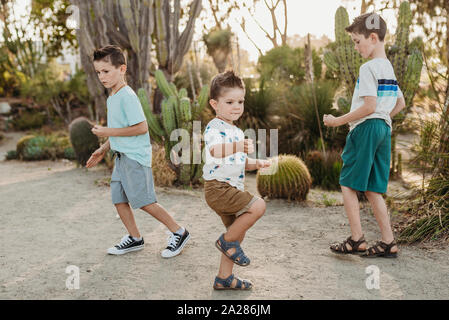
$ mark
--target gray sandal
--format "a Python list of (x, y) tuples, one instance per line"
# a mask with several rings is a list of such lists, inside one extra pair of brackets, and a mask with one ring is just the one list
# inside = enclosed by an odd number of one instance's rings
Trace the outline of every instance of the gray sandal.
[[(247, 266), (250, 264), (250, 260), (244, 253), (240, 245), (239, 241), (229, 241), (229, 242), (224, 240), (224, 234), (222, 234), (216, 242), (215, 244), (218, 249), (236, 264), (240, 266)], [(235, 248), (236, 250), (235, 254), (230, 255), (227, 251), (232, 248)]]
[[(242, 280), (238, 278), (235, 278), (233, 274), (231, 274), (228, 278), (224, 279), (217, 277), (216, 276), (215, 281), (213, 287), (216, 290), (248, 290), (252, 288), (252, 284), (248, 281), (246, 280)], [(237, 280), (235, 287), (232, 287), (232, 281), (235, 279)], [(217, 284), (219, 284), (222, 286), (217, 286)]]

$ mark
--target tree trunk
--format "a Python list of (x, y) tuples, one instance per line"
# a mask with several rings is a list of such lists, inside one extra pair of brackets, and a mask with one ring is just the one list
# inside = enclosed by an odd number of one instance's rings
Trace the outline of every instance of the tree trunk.
[(81, 61), (83, 68), (87, 75), (87, 82), (89, 91), (94, 100), (96, 112), (102, 120), (106, 120), (106, 103), (107, 91), (99, 81), (92, 63), (92, 55), (95, 49), (111, 44), (120, 46), (127, 55), (128, 68), (127, 75), (127, 83), (136, 91), (140, 88), (144, 88), (149, 96), (150, 92), (149, 80), (151, 63), (151, 37), (154, 27), (153, 0), (112, 0), (96, 1), (70, 0), (73, 4), (79, 8), (80, 18), (80, 24), (77, 30), (77, 36), (80, 48)]

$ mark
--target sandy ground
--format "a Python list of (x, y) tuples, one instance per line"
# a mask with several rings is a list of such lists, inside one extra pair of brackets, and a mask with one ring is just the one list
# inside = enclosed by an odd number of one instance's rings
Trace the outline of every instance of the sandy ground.
[[(106, 255), (106, 249), (117, 243), (126, 232), (111, 203), (109, 188), (98, 183), (110, 175), (104, 166), (87, 170), (66, 161), (47, 161), (33, 162), (3, 161), (6, 151), (13, 149), (21, 133), (7, 133), (5, 141), (0, 143), (0, 229), (2, 244), (0, 255), (0, 299), (417, 299), (449, 299), (449, 249), (417, 246), (400, 246), (401, 254), (396, 260), (378, 258), (368, 260), (355, 256), (336, 256), (329, 251), (328, 246), (332, 241), (345, 239), (350, 233), (343, 206), (315, 207), (274, 200), (268, 202), (265, 216), (248, 232), (243, 247), (252, 261), (249, 267), (234, 267), (236, 275), (253, 281), (254, 289), (249, 292), (216, 292), (211, 288), (217, 269), (220, 255), (213, 242), (224, 230), (217, 215), (208, 208), (201, 191), (182, 190), (171, 188), (156, 188), (158, 200), (174, 217), (191, 232), (192, 238), (180, 256), (168, 260), (161, 258), (160, 252), (166, 245), (166, 229), (153, 218), (142, 211), (135, 211), (137, 224), (146, 241), (144, 250), (121, 256)], [(371, 242), (379, 239), (377, 225), (370, 210), (363, 210), (362, 219), (366, 238)], [(71, 290), (66, 288), (66, 268), (73, 265), (80, 268), (80, 288)], [(367, 268), (372, 264), (380, 270), (379, 289), (367, 289)], [(248, 175), (246, 181), (248, 190), (257, 194), (254, 175)], [(311, 195), (320, 193), (314, 189)]]

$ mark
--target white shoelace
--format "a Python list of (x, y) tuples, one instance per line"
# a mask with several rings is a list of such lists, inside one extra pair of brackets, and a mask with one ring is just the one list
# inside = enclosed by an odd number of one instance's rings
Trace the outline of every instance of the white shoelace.
[(178, 243), (181, 238), (181, 236), (177, 234), (168, 231), (166, 232), (168, 236), (167, 241), (168, 243), (167, 248), (171, 249), (175, 249)]
[(131, 243), (132, 242), (131, 238), (127, 235), (125, 236), (121, 239), (121, 241), (117, 246), (117, 247), (122, 248)]

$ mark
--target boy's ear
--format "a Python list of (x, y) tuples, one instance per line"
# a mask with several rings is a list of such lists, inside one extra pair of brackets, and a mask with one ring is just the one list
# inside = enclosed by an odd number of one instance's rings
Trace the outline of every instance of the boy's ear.
[(214, 100), (215, 99), (210, 99), (209, 102), (212, 107), (216, 112), (217, 108), (218, 101)]
[(369, 36), (369, 39), (372, 41), (379, 42), (379, 39), (378, 34), (373, 32), (373, 34), (372, 32)]
[(120, 71), (124, 73), (127, 71), (127, 66), (124, 64), (123, 63), (120, 67)]

